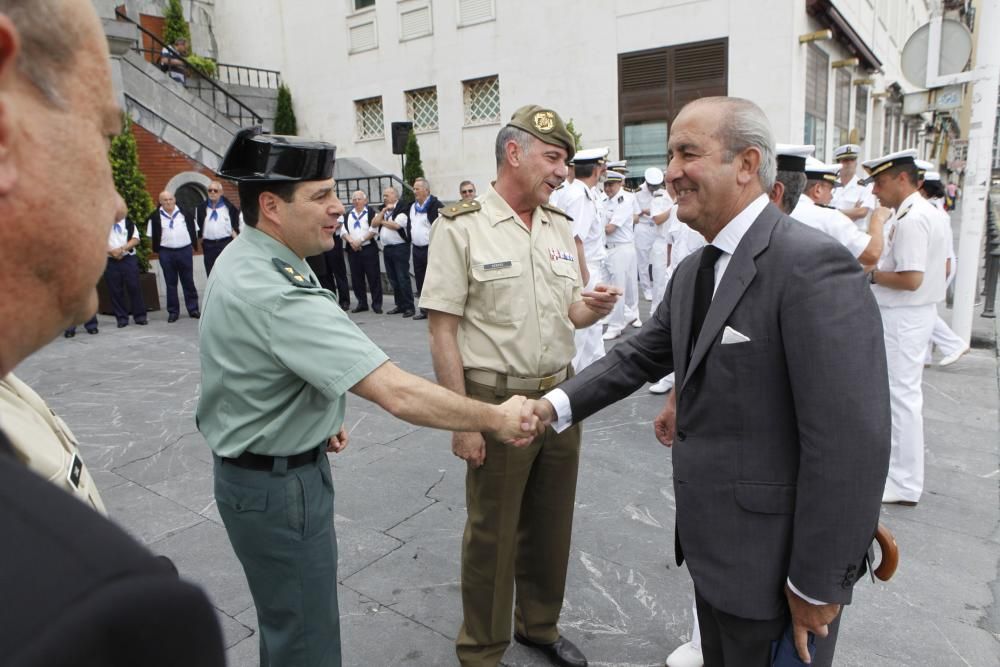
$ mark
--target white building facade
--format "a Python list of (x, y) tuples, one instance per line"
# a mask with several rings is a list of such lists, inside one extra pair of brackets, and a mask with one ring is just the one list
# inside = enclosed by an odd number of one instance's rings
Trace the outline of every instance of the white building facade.
[(521, 104), (538, 103), (555, 109), (581, 133), (583, 146), (608, 146), (612, 157), (629, 158), (634, 173), (648, 165), (665, 166), (668, 125), (686, 101), (709, 94), (748, 97), (766, 110), (778, 142), (816, 143), (818, 158), (832, 160), (832, 147), (850, 141), (861, 144), (864, 157), (917, 144), (925, 155), (932, 149), (932, 115), (903, 116), (900, 95), (917, 89), (900, 73), (900, 53), (909, 34), (928, 20), (935, 3), (919, 0), (285, 0), (214, 0), (212, 32), (219, 60), (279, 70), (292, 91), (300, 134), (337, 143), (339, 155), (362, 158), (388, 173), (399, 173), (399, 157), (392, 152), (391, 122), (413, 121), (424, 168), (438, 196), (457, 199), (458, 182), (469, 177), (482, 188), (495, 176), (494, 139), (499, 128)]

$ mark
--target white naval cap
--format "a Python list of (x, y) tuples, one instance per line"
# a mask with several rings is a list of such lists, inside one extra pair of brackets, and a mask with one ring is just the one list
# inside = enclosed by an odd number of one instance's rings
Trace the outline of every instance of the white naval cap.
[(582, 164), (602, 161), (606, 158), (609, 152), (609, 148), (605, 147), (597, 148), (584, 149), (576, 152), (572, 159), (573, 164)]
[(644, 173), (644, 178), (645, 182), (651, 185), (662, 185), (664, 182), (664, 175), (663, 171), (655, 167), (648, 167)]
[(926, 172), (934, 170), (934, 166), (932, 162), (925, 160), (919, 159), (915, 159), (914, 163), (916, 166), (918, 171), (918, 175)]
[(924, 181), (937, 182), (941, 182), (941, 176), (939, 172), (935, 171), (925, 171), (923, 178)]
[(858, 159), (860, 152), (860, 146), (856, 144), (845, 144), (834, 148), (834, 159), (837, 161), (844, 159)]
[(778, 170), (794, 172), (804, 172), (806, 165), (806, 159), (814, 154), (815, 149), (815, 145), (776, 144), (775, 149)]
[(624, 176), (623, 174), (609, 169), (606, 173), (606, 177), (605, 182), (619, 182), (624, 180)]
[(885, 155), (863, 162), (862, 165), (868, 174), (868, 178), (861, 180), (862, 185), (866, 185), (872, 182), (875, 176), (893, 167), (910, 164), (915, 165), (917, 158), (917, 150), (911, 148)]
[(840, 164), (826, 164), (813, 157), (807, 157), (805, 167), (805, 174), (808, 180), (823, 180), (831, 183), (836, 187), (840, 184), (837, 178), (840, 168)]
[(623, 173), (627, 172), (627, 160), (625, 159), (610, 162), (609, 161), (607, 165), (609, 169), (618, 171)]

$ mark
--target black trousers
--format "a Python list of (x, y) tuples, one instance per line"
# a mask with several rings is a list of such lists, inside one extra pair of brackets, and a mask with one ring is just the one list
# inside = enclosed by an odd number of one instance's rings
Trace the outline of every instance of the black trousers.
[[(139, 267), (137, 257), (133, 255), (126, 255), (120, 260), (109, 258), (107, 264), (104, 277), (109, 290), (112, 307), (118, 324), (128, 324), (130, 312), (136, 322), (143, 322), (147, 320), (147, 313), (141, 292), (139, 281)], [(128, 298), (126, 303), (126, 291)]]
[(396, 245), (385, 245), (383, 249), (383, 255), (387, 276), (393, 287), (396, 306), (404, 311), (414, 311), (414, 300), (409, 271), (410, 259), (410, 243), (401, 243)]
[(376, 244), (373, 240), (367, 245), (361, 247), (359, 251), (348, 249), (347, 253), (351, 272), (351, 280), (353, 291), (359, 306), (364, 307), (368, 305), (366, 290), (366, 284), (371, 293), (371, 305), (373, 309), (381, 310), (383, 297), (380, 274), (379, 251)]
[(422, 292), (422, 288), (426, 272), (428, 257), (428, 246), (413, 245), (412, 248), (414, 272), (416, 281), (417, 293), (418, 297)]
[(342, 243), (338, 239), (334, 248), (323, 253), (326, 271), (320, 274), (319, 278), (323, 287), (337, 294), (340, 306), (346, 310), (350, 305), (350, 289), (347, 274), (347, 267)]
[(198, 294), (193, 279), (193, 252), (192, 245), (177, 249), (161, 247), (159, 251), (160, 266), (163, 271), (167, 294), (166, 298), (168, 315), (179, 315), (179, 304), (177, 282), (179, 277), (183, 289), (186, 309), (189, 314), (199, 312)]
[(202, 244), (204, 263), (206, 271), (206, 275), (210, 275), (215, 262), (223, 250), (233, 239), (229, 237), (218, 239), (203, 239)]
[[(776, 619), (762, 620), (747, 619), (729, 614), (714, 607), (703, 598), (696, 589), (695, 596), (704, 662), (704, 667), (769, 667), (771, 663), (772, 642), (780, 639), (790, 622), (790, 616), (786, 608), (785, 613)], [(842, 613), (829, 626), (829, 635), (825, 638), (816, 638), (816, 652), (812, 663), (812, 667), (831, 667)]]

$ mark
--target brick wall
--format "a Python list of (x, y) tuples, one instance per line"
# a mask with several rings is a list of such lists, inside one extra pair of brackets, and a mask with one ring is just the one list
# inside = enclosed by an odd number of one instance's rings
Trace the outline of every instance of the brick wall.
[[(136, 123), (132, 125), (137, 144), (139, 165), (146, 178), (147, 189), (155, 202), (169, 181), (179, 173), (190, 171), (198, 172), (210, 178), (216, 178), (215, 173), (181, 153)], [(237, 188), (232, 182), (220, 179), (226, 197), (236, 205), (240, 205)]]

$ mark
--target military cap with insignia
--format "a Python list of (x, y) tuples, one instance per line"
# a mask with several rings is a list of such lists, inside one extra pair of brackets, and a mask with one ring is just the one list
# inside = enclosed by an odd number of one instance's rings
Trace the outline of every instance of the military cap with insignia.
[(553, 110), (537, 105), (525, 105), (515, 111), (507, 125), (523, 130), (545, 143), (562, 147), (571, 155), (575, 152), (575, 142), (573, 137), (569, 132), (560, 116)]
[(834, 148), (834, 160), (839, 161), (845, 159), (858, 159), (860, 152), (860, 146), (856, 144), (845, 144)]
[(628, 173), (627, 162), (626, 158), (621, 160), (607, 162), (608, 169), (618, 172), (623, 175)]
[(861, 181), (862, 185), (866, 185), (873, 182), (875, 176), (891, 168), (901, 166), (912, 165), (916, 168), (917, 153), (916, 149), (907, 149), (905, 150), (892, 153), (863, 162), (862, 165), (868, 174), (868, 178)]
[(624, 181), (624, 175), (615, 171), (609, 170), (606, 174), (606, 182), (611, 183)]
[(933, 163), (927, 160), (915, 159), (914, 162), (917, 168), (919, 178), (925, 178), (925, 174), (929, 171), (933, 171), (934, 167)]
[(841, 186), (837, 177), (840, 170), (840, 165), (834, 165), (826, 164), (813, 157), (807, 157), (806, 160), (804, 172), (808, 180), (820, 180), (828, 182), (835, 187)]
[(599, 163), (605, 159), (609, 152), (607, 147), (591, 148), (578, 151), (572, 156), (572, 162), (576, 165)]
[(335, 160), (336, 147), (330, 143), (308, 140), (293, 136), (263, 134), (260, 126), (239, 130), (226, 152), (218, 171), (219, 177), (242, 183), (265, 182), (294, 182), (332, 179)]
[(815, 145), (776, 144), (775, 149), (777, 165), (778, 170), (790, 172), (806, 172), (806, 160), (813, 155), (815, 149)]

